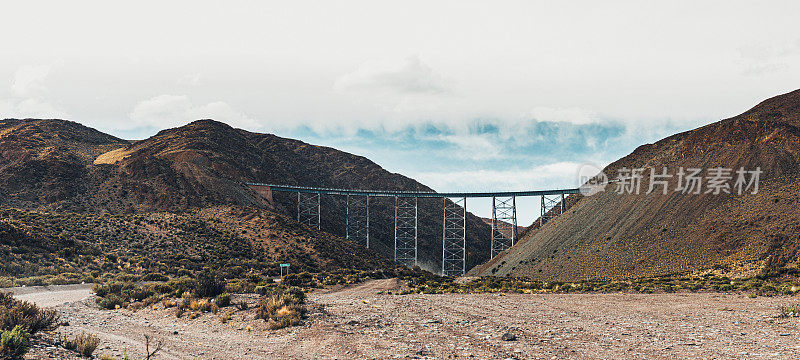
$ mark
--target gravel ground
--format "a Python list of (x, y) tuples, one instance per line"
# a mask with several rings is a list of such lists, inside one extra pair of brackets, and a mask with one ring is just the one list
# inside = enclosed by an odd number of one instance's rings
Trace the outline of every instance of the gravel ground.
[[(379, 280), (343, 289), (315, 291), (308, 296), (309, 316), (302, 326), (274, 331), (267, 330), (263, 321), (253, 320), (252, 310), (235, 313), (230, 321), (224, 324), (219, 320), (222, 313), (204, 315), (196, 319), (176, 318), (170, 310), (157, 309), (105, 311), (98, 310), (91, 299), (57, 306), (71, 326), (60, 328), (59, 333), (75, 334), (85, 330), (97, 334), (102, 340), (98, 354), (142, 356), (144, 333), (166, 342), (161, 359), (222, 359), (245, 358), (294, 359), (385, 359), (390, 358), (444, 359), (465, 358), (488, 359), (639, 359), (643, 358), (664, 359), (795, 359), (800, 357), (800, 320), (777, 318), (778, 306), (793, 303), (798, 299), (783, 296), (750, 298), (743, 294), (696, 293), (650, 294), (560, 294), (378, 295), (377, 291), (398, 289), (397, 280)], [(514, 334), (516, 341), (504, 341), (500, 338), (507, 333)], [(255, 296), (235, 298), (255, 302)]]

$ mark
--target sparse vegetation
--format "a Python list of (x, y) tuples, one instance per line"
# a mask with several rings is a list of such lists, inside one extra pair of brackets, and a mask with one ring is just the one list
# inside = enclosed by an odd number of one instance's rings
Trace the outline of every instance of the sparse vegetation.
[(42, 309), (32, 303), (25, 301), (19, 301), (13, 298), (10, 293), (0, 292), (0, 330), (10, 331), (20, 325), (25, 331), (25, 332), (32, 335), (45, 330), (54, 330), (58, 325), (58, 314), (53, 310)]
[(17, 359), (22, 357), (29, 349), (29, 340), (30, 336), (40, 331), (51, 330), (55, 329), (58, 325), (58, 316), (56, 312), (52, 310), (41, 309), (33, 303), (23, 301), (19, 301), (13, 298), (11, 293), (0, 292), (0, 359)]
[(99, 344), (99, 338), (93, 334), (89, 334), (85, 332), (70, 338), (70, 337), (65, 336), (62, 341), (64, 348), (76, 352), (85, 357), (91, 357)]
[(543, 281), (517, 277), (480, 277), (467, 282), (457, 282), (455, 278), (443, 277), (423, 271), (414, 271), (400, 277), (408, 284), (408, 289), (400, 294), (419, 293), (435, 294), (440, 293), (484, 293), (488, 292), (539, 293), (598, 292), (636, 292), (643, 293), (687, 291), (749, 292), (757, 296), (784, 295), (792, 295), (800, 292), (800, 281), (794, 272), (780, 272), (744, 279), (732, 279), (724, 277), (705, 276), (699, 277), (668, 277), (625, 280), (586, 280), (573, 282)]
[(0, 358), (5, 359), (19, 359), (27, 353), (29, 349), (29, 335), (23, 327), (19, 325), (10, 330), (0, 330)]
[(258, 305), (256, 318), (266, 320), (270, 329), (275, 330), (291, 326), (295, 326), (299, 324), (306, 311), (304, 306), (305, 298), (303, 291), (297, 288), (291, 288), (284, 291), (275, 293), (261, 298)]
[[(362, 248), (326, 234), (316, 234), (275, 214), (256, 209), (218, 208), (171, 213), (123, 214), (45, 213), (4, 207), (0, 207), (0, 272), (0, 287), (142, 281), (166, 281), (190, 275), (196, 282), (198, 296), (214, 296), (223, 292), (251, 292), (256, 284), (279, 274), (278, 262), (290, 262), (294, 268), (317, 272), (336, 269), (338, 264), (346, 263), (360, 269), (381, 268), (391, 264), (373, 253), (366, 254)], [(269, 239), (252, 230), (243, 235), (239, 229), (244, 226), (254, 229), (272, 228)], [(264, 221), (249, 223), (240, 219), (254, 216)], [(222, 278), (233, 279), (223, 283)], [(297, 247), (298, 242), (306, 245)]]
[(216, 297), (214, 302), (217, 307), (223, 308), (231, 305), (231, 298), (230, 294), (224, 293), (226, 294), (221, 294), (217, 296)]
[(793, 303), (795, 304), (784, 305), (779, 307), (779, 317), (787, 318), (796, 317), (800, 317), (800, 303)]

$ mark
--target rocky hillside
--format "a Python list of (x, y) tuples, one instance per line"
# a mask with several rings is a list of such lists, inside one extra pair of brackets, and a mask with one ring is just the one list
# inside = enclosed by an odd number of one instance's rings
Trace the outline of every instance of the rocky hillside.
[[(606, 191), (588, 197), (573, 196), (570, 200), (575, 202), (566, 213), (535, 231), (530, 231), (514, 248), (472, 272), (481, 275), (522, 275), (542, 279), (568, 280), (594, 278), (624, 278), (709, 272), (733, 276), (743, 276), (797, 266), (800, 243), (800, 174), (800, 89), (765, 101), (741, 115), (639, 147), (631, 154), (609, 165), (604, 171), (612, 180), (622, 168), (645, 168), (640, 195), (615, 192), (617, 184), (608, 184)], [(732, 168), (731, 189), (735, 185), (737, 169), (762, 170), (759, 191), (716, 195), (706, 192), (710, 174), (707, 170), (715, 167)], [(704, 168), (701, 195), (673, 191), (679, 186), (677, 172), (681, 168)], [(648, 194), (651, 167), (659, 174), (664, 166), (672, 176), (666, 196), (662, 194), (662, 185), (656, 185), (654, 193)]]
[(291, 263), (295, 271), (318, 271), (342, 268), (365, 269), (377, 269), (391, 267), (391, 263), (372, 251), (335, 236), (303, 226), (283, 216), (265, 210), (224, 206), (218, 206), (177, 213), (160, 212), (141, 214), (112, 214), (45, 213), (0, 207), (0, 277), (23, 277), (56, 275), (64, 277), (119, 272), (144, 276), (150, 273), (176, 275), (196, 272), (208, 267), (236, 277), (247, 271), (276, 275), (279, 261)]
[[(0, 181), (7, 185), (0, 192), (0, 205), (43, 211), (122, 214), (188, 210), (220, 205), (230, 205), (270, 209), (290, 217), (294, 216), (295, 198), (279, 193), (272, 204), (242, 183), (247, 181), (308, 186), (397, 190), (431, 190), (413, 179), (386, 171), (368, 159), (333, 149), (266, 134), (253, 133), (210, 120), (197, 121), (182, 127), (162, 131), (150, 138), (135, 142), (121, 140), (75, 123), (59, 120), (6, 120), (0, 123)], [(441, 258), (441, 200), (420, 200), (420, 256), (422, 262), (436, 269)], [(389, 199), (375, 199), (371, 203), (371, 237), (375, 250), (389, 257), (393, 255), (393, 202)], [(469, 215), (468, 226), (469, 267), (488, 260), (489, 228), (477, 217)], [(344, 198), (327, 196), (323, 200), (322, 229), (336, 235), (344, 235)]]

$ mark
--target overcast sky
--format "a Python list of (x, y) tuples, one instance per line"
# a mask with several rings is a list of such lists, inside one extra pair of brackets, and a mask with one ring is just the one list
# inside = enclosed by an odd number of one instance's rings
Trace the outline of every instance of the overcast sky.
[[(58, 117), (76, 121), (132, 140), (200, 118), (214, 118), (245, 129), (294, 137), (365, 155), (390, 170), (412, 176), (438, 190), (516, 189), (574, 185), (577, 164), (593, 162), (603, 165), (633, 150), (635, 146), (740, 113), (765, 98), (800, 88), (800, 2), (794, 1), (625, 1), (568, 1), (309, 1), (102, 1), (21, 1), (2, 4), (0, 74), (0, 117)], [(523, 205), (523, 215), (532, 218), (535, 205)]]

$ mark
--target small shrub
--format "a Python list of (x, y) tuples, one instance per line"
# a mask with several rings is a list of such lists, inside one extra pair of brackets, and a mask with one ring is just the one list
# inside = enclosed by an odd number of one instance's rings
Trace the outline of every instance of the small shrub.
[(230, 306), (231, 304), (231, 298), (230, 294), (224, 293), (226, 294), (221, 294), (216, 297), (214, 302), (216, 306), (221, 307), (219, 308)]
[(198, 282), (195, 280), (187, 276), (183, 276), (176, 279), (173, 279), (167, 282), (166, 286), (167, 285), (173, 289), (173, 294), (176, 296), (180, 296), (185, 293), (194, 291), (194, 289), (198, 287)]
[(106, 297), (97, 298), (96, 301), (100, 309), (111, 310), (117, 309), (123, 307), (124, 301), (118, 296), (113, 294)]
[(5, 359), (19, 359), (28, 352), (29, 346), (29, 335), (22, 326), (15, 326), (12, 330), (8, 331), (4, 330), (0, 331), (0, 358)]
[[(272, 295), (267, 297), (262, 297), (260, 300), (256, 318), (266, 320), (270, 329), (274, 330), (292, 326), (298, 325), (306, 311), (303, 305), (304, 301), (304, 293), (301, 297), (297, 292), (287, 291), (286, 292)], [(302, 294), (302, 291), (298, 292)]]
[(232, 310), (228, 310), (220, 317), (220, 321), (223, 325), (224, 324), (231, 320), (233, 313), (233, 311)]
[(64, 347), (69, 350), (74, 351), (85, 357), (91, 357), (94, 352), (99, 344), (99, 339), (96, 335), (88, 334), (84, 332), (72, 338), (65, 337), (63, 340)]
[(169, 279), (167, 276), (159, 273), (151, 273), (144, 275), (141, 279), (141, 281), (168, 281)]
[(249, 309), (249, 305), (248, 304), (245, 300), (242, 300), (236, 303), (236, 308), (241, 311), (245, 311)]
[(162, 300), (162, 306), (166, 309), (174, 307), (178, 305), (177, 303), (174, 299), (168, 298), (166, 298)]
[(212, 298), (223, 293), (225, 289), (225, 282), (215, 275), (210, 273), (202, 273), (197, 280), (197, 285), (194, 290), (197, 296), (200, 297)]
[(189, 304), (189, 309), (200, 312), (211, 312), (215, 313), (219, 310), (218, 306), (213, 303), (209, 300), (205, 299), (201, 299), (197, 300), (191, 300)]
[(795, 303), (797, 304), (794, 304), (779, 306), (778, 311), (779, 309), (779, 317), (787, 318), (792, 317), (800, 317), (800, 303)]
[(40, 331), (51, 330), (55, 329), (58, 325), (59, 316), (55, 310), (41, 309), (34, 304), (26, 301), (19, 301), (13, 298), (10, 293), (0, 293), (0, 330), (12, 330), (17, 326), (22, 326), (26, 333), (30, 334), (34, 334)]

